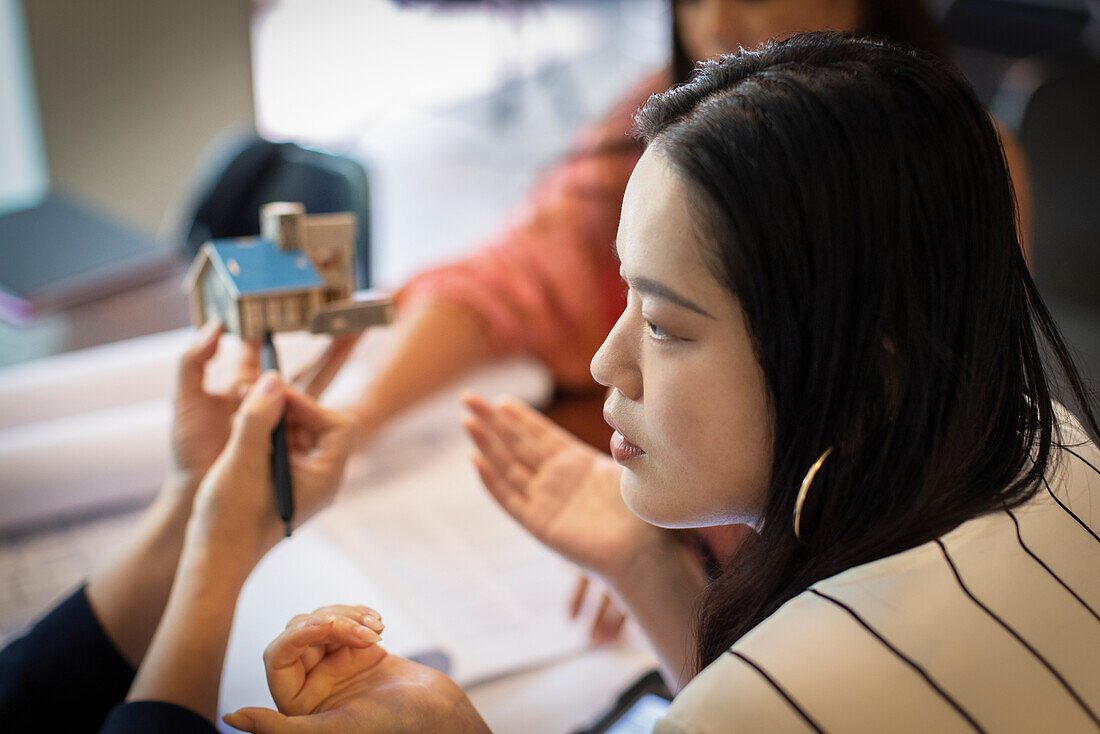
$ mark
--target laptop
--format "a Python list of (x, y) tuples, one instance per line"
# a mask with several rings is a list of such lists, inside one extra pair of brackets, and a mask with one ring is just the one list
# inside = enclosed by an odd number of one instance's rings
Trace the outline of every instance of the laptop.
[(49, 192), (38, 205), (0, 214), (0, 319), (20, 325), (42, 312), (75, 305), (157, 279), (180, 261), (178, 251), (64, 194)]

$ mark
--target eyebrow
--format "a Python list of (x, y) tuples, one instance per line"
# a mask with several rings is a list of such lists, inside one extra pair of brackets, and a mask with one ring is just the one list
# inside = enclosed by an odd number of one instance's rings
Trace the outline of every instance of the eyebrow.
[(652, 279), (651, 278), (624, 279), (632, 290), (642, 294), (657, 297), (711, 319), (716, 318), (704, 309), (665, 284)]
[[(628, 279), (624, 277), (623, 279), (631, 289), (640, 293), (661, 298), (686, 309), (711, 319), (716, 319), (713, 315), (670, 287), (653, 279), (647, 278)], [(616, 240), (612, 242), (611, 249), (615, 260), (621, 264)]]

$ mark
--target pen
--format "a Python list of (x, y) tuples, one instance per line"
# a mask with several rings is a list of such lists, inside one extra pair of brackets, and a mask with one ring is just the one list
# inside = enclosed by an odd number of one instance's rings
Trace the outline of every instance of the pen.
[[(272, 451), (271, 464), (277, 510), (280, 517), (284, 524), (286, 537), (290, 537), (294, 507), (287, 441), (287, 432), (285, 412), (272, 433)], [(263, 371), (274, 370), (278, 372), (278, 360), (270, 331), (264, 333), (261, 351), (261, 360)]]

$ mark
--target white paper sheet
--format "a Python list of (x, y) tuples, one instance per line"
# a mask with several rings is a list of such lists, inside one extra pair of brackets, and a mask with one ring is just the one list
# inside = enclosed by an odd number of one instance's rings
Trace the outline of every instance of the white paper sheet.
[(166, 399), (129, 405), (21, 426), (0, 431), (0, 531), (29, 525), (49, 519), (57, 520), (112, 506), (125, 505), (151, 498), (163, 479), (169, 459), (170, 406)]
[(468, 460), (472, 446), (454, 432), (424, 446), (417, 463), (382, 479), (368, 466), (360, 468), (359, 479), (302, 533), (283, 544), (256, 570), (242, 594), (226, 661), (221, 702), (223, 712), (247, 705), (266, 705), (270, 701), (258, 671), (263, 649), (293, 615), (333, 603), (368, 604), (381, 612), (386, 623), (382, 644), (396, 654), (413, 655), (429, 651), (445, 653), (453, 679), (465, 686), (580, 653), (586, 649), (588, 622), (568, 620), (565, 607), (576, 578), (576, 570), (537, 542), (500, 509), (483, 488)]
[[(0, 532), (48, 521), (57, 521), (103, 508), (142, 502), (152, 497), (162, 481), (169, 463), (170, 404), (179, 357), (194, 338), (193, 330), (184, 329), (67, 354), (0, 371)], [(420, 442), (442, 431), (454, 431), (461, 412), (456, 385), (409, 412), (379, 436), (376, 463), (398, 466)], [(545, 369), (532, 360), (516, 359), (494, 364), (470, 376), (462, 385), (493, 394), (508, 392), (537, 405), (549, 399), (550, 379)], [(387, 329), (375, 329), (362, 340), (324, 397), (327, 404), (338, 405), (351, 401), (368, 378), (393, 333)], [(276, 342), (284, 375), (293, 375), (324, 349), (326, 337), (297, 332), (277, 335)], [(227, 335), (208, 367), (207, 389), (224, 390), (235, 378), (240, 351), (239, 340)]]

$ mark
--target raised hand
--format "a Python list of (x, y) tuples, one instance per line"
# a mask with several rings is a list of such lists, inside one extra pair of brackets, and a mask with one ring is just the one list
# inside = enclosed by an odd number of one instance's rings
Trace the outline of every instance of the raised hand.
[(616, 580), (642, 549), (667, 533), (634, 516), (621, 498), (619, 484), (622, 469), (609, 458), (578, 440), (545, 417), (516, 400), (504, 400), (493, 405), (473, 394), (462, 398), (472, 414), (463, 422), (480, 453), (474, 457), (475, 466), (494, 499), (541, 542), (579, 565), (610, 580)]
[(248, 388), (260, 375), (259, 345), (244, 341), (235, 380), (231, 388), (225, 393), (210, 393), (204, 388), (204, 379), (206, 366), (217, 350), (224, 328), (219, 321), (213, 320), (205, 325), (180, 361), (175, 398), (171, 442), (175, 478), (195, 488), (224, 448), (229, 436), (231, 419), (238, 408)]
[(367, 607), (331, 606), (292, 619), (286, 630), (269, 645), (264, 656), (270, 690), (280, 712), (250, 706), (227, 715), (222, 720), (235, 728), (260, 734), (313, 733), (337, 734), (368, 731), (377, 734), (452, 732), (456, 734), (483, 734), (489, 730), (460, 688), (448, 677), (432, 669), (388, 653), (376, 643), (381, 627), (380, 619)]

